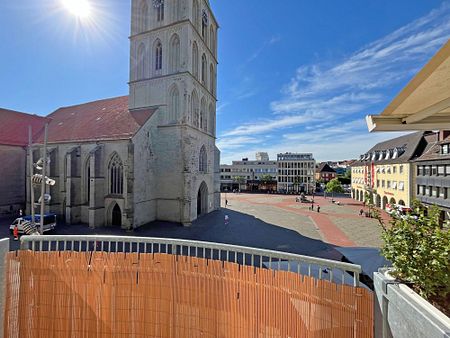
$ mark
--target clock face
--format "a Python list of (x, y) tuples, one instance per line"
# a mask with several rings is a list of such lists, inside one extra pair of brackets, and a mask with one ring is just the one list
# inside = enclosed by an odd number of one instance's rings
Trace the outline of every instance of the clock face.
[(202, 15), (202, 19), (204, 24), (207, 25), (208, 25), (208, 21), (209, 21), (208, 15), (206, 11), (207, 10), (203, 10)]
[(153, 0), (153, 4), (154, 8), (158, 8), (162, 6), (164, 4), (164, 0)]

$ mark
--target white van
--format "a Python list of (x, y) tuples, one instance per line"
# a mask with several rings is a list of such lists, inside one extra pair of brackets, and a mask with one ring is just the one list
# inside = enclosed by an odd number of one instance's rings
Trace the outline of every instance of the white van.
[(392, 216), (397, 216), (403, 219), (406, 219), (411, 218), (416, 220), (418, 219), (417, 215), (414, 215), (412, 209), (408, 207), (402, 205), (394, 204), (387, 204), (386, 207), (386, 212), (390, 214)]
[[(15, 226), (17, 225), (19, 234), (23, 234), (24, 232), (24, 225), (28, 224), (31, 222), (32, 218), (31, 216), (22, 216), (24, 217), (17, 218), (10, 226), (10, 231), (13, 232)], [(44, 217), (44, 232), (47, 232), (55, 229), (57, 224), (56, 219), (57, 218), (56, 214), (45, 214)], [(35, 214), (35, 221), (36, 227), (39, 231), (40, 224), (40, 220), (41, 218), (39, 214), (38, 213), (36, 216)]]

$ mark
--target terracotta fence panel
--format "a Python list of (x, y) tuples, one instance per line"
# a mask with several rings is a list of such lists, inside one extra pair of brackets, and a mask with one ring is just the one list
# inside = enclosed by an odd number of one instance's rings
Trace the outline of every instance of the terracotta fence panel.
[(373, 338), (373, 294), (366, 289), (337, 284), (304, 276), (291, 272), (262, 269), (225, 262), (191, 257), (162, 254), (115, 253), (97, 252), (45, 252), (20, 251), (9, 253), (7, 265), (6, 306), (4, 329), (5, 337), (18, 338), (104, 338), (108, 337), (203, 338), (318, 337)]

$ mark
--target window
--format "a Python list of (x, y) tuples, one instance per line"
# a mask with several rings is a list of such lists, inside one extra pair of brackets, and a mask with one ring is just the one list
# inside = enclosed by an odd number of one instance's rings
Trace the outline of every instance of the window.
[(193, 90), (192, 96), (192, 100), (191, 104), (192, 104), (191, 110), (192, 116), (192, 125), (198, 128), (199, 124), (199, 100), (196, 92), (194, 91)]
[(179, 71), (180, 63), (180, 40), (177, 34), (174, 34), (171, 39), (170, 44), (170, 49), (169, 66), (169, 70), (172, 74)]
[(89, 205), (90, 199), (90, 182), (91, 176), (90, 157), (88, 157), (86, 161), (85, 168), (85, 191), (84, 189), (85, 195), (85, 200)]
[(215, 72), (213, 64), (211, 64), (210, 67), (210, 91), (214, 96), (215, 94)]
[(387, 188), (390, 189), (391, 187), (391, 181), (388, 180), (387, 183)]
[(419, 195), (423, 195), (424, 193), (424, 186), (420, 185), (418, 185), (417, 189), (418, 187), (418, 193)]
[(394, 165), (392, 169), (393, 169), (393, 173), (395, 174), (396, 172), (397, 166)]
[(200, 150), (199, 157), (199, 171), (204, 173), (207, 172), (207, 155), (205, 146), (203, 145)]
[(207, 131), (207, 127), (206, 106), (206, 102), (205, 98), (202, 98), (200, 112), (200, 129), (206, 131)]
[(403, 191), (404, 191), (404, 182), (403, 181), (399, 181), (398, 186), (398, 190)]
[(445, 155), (450, 153), (450, 144), (444, 144), (443, 146), (442, 144), (441, 150), (441, 154), (444, 154)]
[(207, 76), (207, 63), (206, 56), (204, 53), (202, 56), (202, 61), (201, 80), (204, 86), (205, 84), (206, 86)]
[(417, 175), (420, 176), (424, 175), (424, 166), (417, 166)]
[(209, 22), (208, 14), (205, 9), (204, 11), (203, 9), (202, 16), (202, 36), (206, 44), (208, 44), (208, 20)]
[(164, 1), (160, 1), (159, 5), (156, 8), (156, 16), (157, 22), (160, 22), (164, 20)]
[(193, 7), (193, 14), (192, 12), (193, 22), (194, 26), (198, 29), (199, 15), (199, 8), (198, 1), (196, 0), (194, 0)]
[(391, 174), (391, 166), (388, 166), (387, 169), (387, 173), (390, 174)]
[(385, 180), (382, 180), (382, 188), (386, 187), (385, 186)]
[(380, 187), (380, 181), (381, 180), (377, 179), (377, 187)]
[(213, 25), (211, 25), (210, 28), (210, 48), (212, 53), (215, 54), (215, 34)]
[(402, 165), (400, 165), (399, 168), (399, 173), (402, 174), (403, 172), (403, 170), (404, 166)]
[(427, 196), (431, 196), (431, 187), (427, 186), (425, 188), (425, 195)]
[(161, 71), (162, 69), (162, 54), (163, 56), (162, 45), (161, 43), (158, 39), (155, 44), (155, 70), (157, 71)]
[(215, 113), (213, 104), (210, 104), (209, 107), (209, 133), (213, 134), (214, 136), (215, 130)]
[(432, 171), (432, 176), (436, 176), (437, 174), (437, 167), (438, 166), (434, 165), (432, 167), (431, 173)]
[(439, 198), (443, 199), (447, 199), (447, 196), (448, 188), (442, 187), (441, 186), (440, 191)]
[(444, 165), (440, 165), (439, 167), (438, 165), (438, 175), (443, 175), (441, 176), (445, 175), (445, 167)]
[(138, 48), (137, 65), (137, 70), (136, 68), (137, 73), (136, 76), (137, 80), (141, 80), (146, 78), (147, 76), (147, 65), (146, 48), (144, 43), (141, 43)]
[(437, 197), (438, 195), (438, 188), (436, 187), (432, 187), (432, 197)]
[(123, 193), (123, 165), (121, 160), (117, 153), (115, 153), (112, 158), (109, 165), (109, 174), (110, 188), (109, 190), (110, 194), (118, 195), (122, 195)]
[(198, 65), (199, 58), (197, 42), (196, 44), (195, 40), (193, 44), (192, 57), (192, 68), (194, 77), (195, 77), (198, 79), (199, 74), (198, 71), (199, 70)]
[(396, 190), (397, 188), (397, 181), (392, 181), (392, 189)]
[(168, 112), (167, 117), (168, 115), (168, 122), (171, 123), (175, 123), (178, 121), (179, 113), (179, 93), (178, 89), (176, 85), (175, 86), (174, 84), (169, 93)]
[(141, 1), (139, 8), (139, 12), (137, 16), (138, 18), (137, 31), (139, 32), (143, 32), (147, 30), (148, 24), (148, 6), (146, 2), (145, 0)]
[(431, 166), (427, 166), (429, 165), (425, 166), (424, 167), (424, 173), (426, 176), (430, 176), (431, 174)]

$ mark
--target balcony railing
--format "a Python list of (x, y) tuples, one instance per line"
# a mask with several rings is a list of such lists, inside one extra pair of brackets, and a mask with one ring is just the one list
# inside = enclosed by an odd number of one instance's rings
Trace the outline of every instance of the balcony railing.
[(21, 236), (21, 250), (46, 251), (92, 251), (115, 252), (156, 253), (161, 253), (210, 259), (237, 263), (243, 265), (269, 269), (290, 271), (320, 279), (328, 280), (335, 283), (359, 286), (359, 276), (361, 272), (361, 266), (353, 264), (325, 259), (269, 250), (217, 243), (177, 239), (159, 238), (131, 237), (95, 235), (45, 235), (41, 236)]

